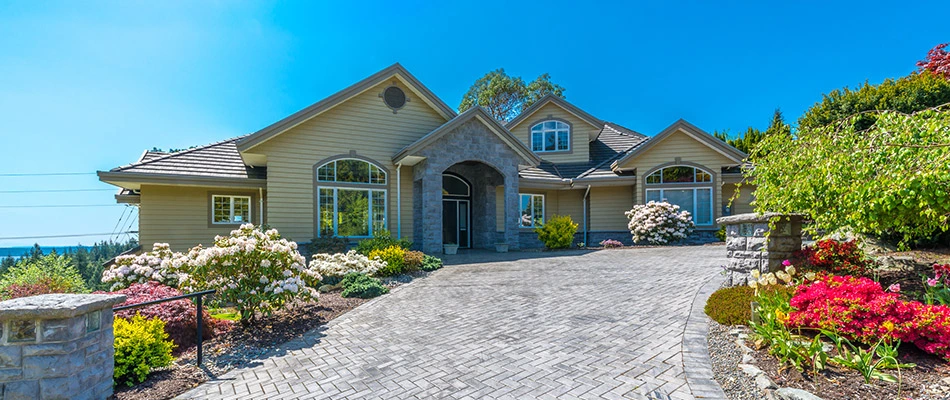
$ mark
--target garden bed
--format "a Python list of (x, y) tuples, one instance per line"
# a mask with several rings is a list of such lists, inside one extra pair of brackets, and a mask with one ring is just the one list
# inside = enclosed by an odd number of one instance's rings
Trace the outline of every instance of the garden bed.
[(184, 352), (173, 365), (163, 370), (152, 373), (145, 382), (131, 387), (119, 386), (115, 388), (115, 399), (170, 399), (206, 381), (211, 377), (215, 377), (254, 361), (265, 358), (281, 345), (306, 333), (353, 309), (367, 301), (365, 299), (341, 297), (339, 292), (322, 293), (318, 302), (299, 303), (290, 308), (276, 311), (269, 317), (246, 326), (237, 323), (232, 330), (214, 339), (205, 341), (203, 348), (205, 368), (201, 370), (195, 366), (195, 347)]
[[(901, 370), (901, 385), (872, 379), (872, 384), (865, 384), (862, 375), (854, 370), (831, 366), (814, 376), (806, 376), (791, 368), (783, 367), (775, 357), (769, 354), (767, 349), (753, 350), (751, 364), (759, 368), (779, 387), (789, 387), (805, 390), (827, 400), (892, 399), (942, 400), (950, 396), (950, 366), (938, 357), (923, 352), (911, 345), (905, 345), (900, 348), (900, 362), (917, 364), (915, 368)], [(722, 387), (728, 399), (739, 400), (767, 398), (766, 393), (755, 385), (754, 379), (740, 371), (737, 366), (741, 361), (743, 352), (736, 343), (736, 330), (749, 335), (749, 329), (745, 327), (729, 327), (710, 321), (708, 344), (715, 378)], [(752, 343), (746, 341), (745, 345), (752, 348)]]

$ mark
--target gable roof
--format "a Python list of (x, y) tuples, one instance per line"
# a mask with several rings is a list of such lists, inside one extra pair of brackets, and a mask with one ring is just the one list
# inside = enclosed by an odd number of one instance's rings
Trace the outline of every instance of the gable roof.
[(397, 75), (408, 83), (411, 90), (418, 91), (423, 100), (447, 120), (452, 119), (457, 115), (455, 111), (433, 93), (400, 64), (396, 63), (340, 91), (264, 128), (245, 137), (237, 143), (238, 150), (243, 152), (308, 120), (365, 91)]
[(202, 146), (173, 153), (153, 152), (147, 151), (134, 163), (114, 168), (109, 171), (98, 171), (99, 180), (110, 182), (124, 181), (174, 183), (190, 180), (226, 183), (249, 182), (263, 182), (266, 178), (266, 168), (246, 166), (235, 144), (245, 136), (241, 136)]
[(541, 159), (493, 117), (483, 107), (477, 106), (462, 113), (396, 153), (391, 160), (396, 163), (427, 146), (467, 121), (474, 119), (478, 120), (503, 141), (525, 161), (527, 165), (535, 166), (541, 163)]
[(602, 127), (605, 122), (599, 119), (577, 107), (558, 96), (551, 94), (547, 94), (512, 120), (506, 124), (506, 128), (511, 128), (522, 122), (545, 105), (549, 103), (553, 103), (584, 121), (595, 127)]
[(679, 119), (642, 145), (631, 151), (622, 157), (611, 163), (611, 168), (614, 169), (647, 151), (661, 142), (666, 138), (679, 131), (683, 132), (694, 139), (704, 144), (740, 165), (748, 155), (738, 150), (683, 119)]
[(648, 137), (612, 122), (605, 122), (602, 129), (594, 140), (590, 142), (590, 158), (588, 162), (574, 163), (560, 163), (556, 164), (544, 161), (536, 167), (525, 169), (519, 172), (522, 178), (533, 180), (545, 180), (558, 181), (574, 179), (616, 178), (617, 174), (609, 167), (611, 161), (615, 160), (635, 148), (648, 141)]

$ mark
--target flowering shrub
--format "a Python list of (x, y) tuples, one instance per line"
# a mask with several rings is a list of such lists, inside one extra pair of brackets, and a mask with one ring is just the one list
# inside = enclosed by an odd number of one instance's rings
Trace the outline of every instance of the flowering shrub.
[(354, 249), (345, 253), (328, 254), (322, 253), (313, 255), (310, 262), (309, 267), (311, 274), (318, 274), (324, 278), (333, 277), (337, 277), (341, 278), (346, 275), (353, 272), (365, 274), (370, 276), (376, 274), (379, 270), (387, 265), (386, 262), (382, 261), (378, 258), (372, 259), (356, 252)]
[(929, 305), (914, 301), (900, 301), (898, 293), (885, 291), (879, 284), (868, 278), (847, 276), (819, 276), (813, 284), (800, 286), (789, 304), (797, 310), (789, 313), (787, 324), (792, 327), (815, 328), (833, 331), (868, 344), (873, 344), (882, 338), (889, 341), (897, 340), (913, 343), (922, 350), (950, 359), (950, 307)]
[(187, 267), (190, 274), (182, 274), (182, 288), (188, 291), (213, 288), (217, 290), (216, 296), (222, 301), (235, 304), (245, 323), (255, 318), (258, 311), (267, 314), (284, 306), (294, 299), (315, 300), (319, 296), (314, 287), (322, 277), (315, 270), (306, 268), (304, 257), (297, 251), (297, 243), (281, 238), (277, 230), (271, 229), (265, 232), (251, 224), (245, 224), (225, 237), (217, 236), (213, 247), (205, 248), (198, 246), (189, 251)]
[[(138, 313), (146, 318), (158, 318), (165, 322), (164, 329), (167, 335), (176, 345), (177, 351), (183, 351), (196, 344), (197, 315), (196, 306), (190, 299), (181, 299), (128, 310), (118, 311), (115, 315), (120, 318), (131, 318)], [(127, 288), (113, 293), (126, 295), (128, 299), (119, 306), (139, 303), (182, 295), (181, 291), (153, 281), (146, 283), (136, 283)], [(211, 317), (207, 311), (203, 309), (203, 334), (207, 339), (222, 333), (230, 327), (230, 321), (218, 320)]]
[(388, 230), (383, 230), (375, 232), (373, 238), (360, 240), (355, 248), (355, 250), (361, 254), (369, 256), (373, 250), (383, 250), (395, 246), (405, 250), (410, 248), (412, 244), (410, 240), (394, 238)]
[(924, 286), (925, 290), (924, 299), (927, 304), (935, 304), (950, 305), (950, 264), (933, 264), (934, 278), (924, 277)]
[(615, 248), (621, 248), (623, 247), (623, 243), (619, 241), (611, 239), (607, 239), (600, 242), (600, 245), (606, 249)]
[(11, 267), (5, 272), (0, 280), (0, 297), (7, 298), (25, 297), (30, 295), (54, 293), (83, 293), (88, 292), (81, 275), (76, 268), (71, 265), (68, 257), (49, 254), (34, 260), (24, 260)]
[(114, 381), (121, 384), (125, 384), (130, 386), (144, 381), (151, 369), (168, 366), (173, 360), (171, 353), (174, 346), (172, 342), (167, 340), (167, 335), (164, 331), (164, 322), (158, 318), (146, 319), (139, 314), (130, 319), (120, 318), (115, 318), (113, 323), (114, 335)]
[(114, 291), (126, 288), (135, 283), (144, 283), (150, 281), (154, 281), (177, 288), (179, 284), (179, 277), (176, 272), (187, 260), (184, 255), (171, 251), (168, 243), (154, 243), (152, 251), (136, 255), (124, 255), (116, 257), (114, 265), (103, 271), (102, 276), (102, 283), (112, 283), (110, 290)]
[(651, 201), (644, 205), (637, 205), (625, 214), (630, 221), (628, 227), (632, 233), (634, 242), (639, 243), (644, 241), (654, 244), (666, 244), (689, 237), (695, 226), (688, 211), (680, 211), (680, 207), (666, 202), (659, 202)]
[(392, 246), (382, 249), (372, 250), (369, 254), (369, 258), (374, 259), (380, 259), (386, 264), (378, 270), (378, 275), (383, 276), (388, 276), (397, 275), (403, 273), (405, 268), (405, 251), (402, 247), (396, 246)]
[(873, 264), (866, 256), (855, 241), (840, 242), (829, 239), (816, 241), (814, 246), (809, 246), (797, 252), (795, 257), (800, 260), (802, 269), (814, 271), (825, 271), (841, 275), (870, 276)]

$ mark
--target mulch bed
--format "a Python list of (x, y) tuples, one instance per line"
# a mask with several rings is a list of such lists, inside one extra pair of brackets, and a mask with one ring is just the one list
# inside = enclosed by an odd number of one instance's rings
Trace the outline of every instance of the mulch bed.
[[(791, 387), (806, 390), (824, 399), (832, 400), (883, 399), (945, 399), (950, 393), (950, 381), (944, 380), (950, 377), (950, 366), (939, 358), (921, 351), (912, 345), (902, 345), (899, 352), (899, 358), (902, 363), (911, 363), (916, 364), (915, 368), (901, 370), (901, 385), (873, 379), (871, 384), (865, 384), (862, 376), (858, 371), (832, 366), (819, 372), (817, 376), (803, 375), (793, 368), (784, 368), (775, 357), (771, 355), (764, 349), (754, 352), (755, 365), (767, 374), (779, 387)], [(884, 372), (897, 376), (897, 370), (888, 370)]]
[(204, 342), (203, 351), (205, 367), (201, 369), (197, 368), (195, 360), (196, 348), (188, 349), (167, 369), (153, 372), (145, 382), (132, 387), (116, 386), (113, 399), (120, 400), (170, 399), (191, 389), (208, 380), (209, 376), (214, 377), (257, 360), (266, 358), (268, 354), (283, 344), (304, 334), (368, 301), (364, 299), (341, 297), (339, 292), (321, 293), (319, 302), (298, 303), (286, 310), (280, 310), (247, 326), (237, 324), (228, 332), (215, 338)]

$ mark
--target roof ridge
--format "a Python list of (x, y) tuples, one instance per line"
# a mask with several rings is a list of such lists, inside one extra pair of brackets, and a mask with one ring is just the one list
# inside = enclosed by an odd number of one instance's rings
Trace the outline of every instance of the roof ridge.
[(249, 135), (249, 134), (239, 136), (235, 137), (204, 145), (199, 146), (176, 152), (167, 153), (154, 159), (143, 161), (140, 160), (136, 162), (115, 168), (111, 171), (120, 171), (131, 167), (151, 164), (151, 163), (159, 161), (200, 150), (201, 150), (239, 140)]
[(619, 128), (618, 127), (624, 130), (639, 136), (647, 137), (647, 136), (635, 130), (626, 127), (617, 123), (609, 121), (604, 121), (605, 127), (609, 127), (613, 130), (623, 135), (630, 135), (615, 128)]

